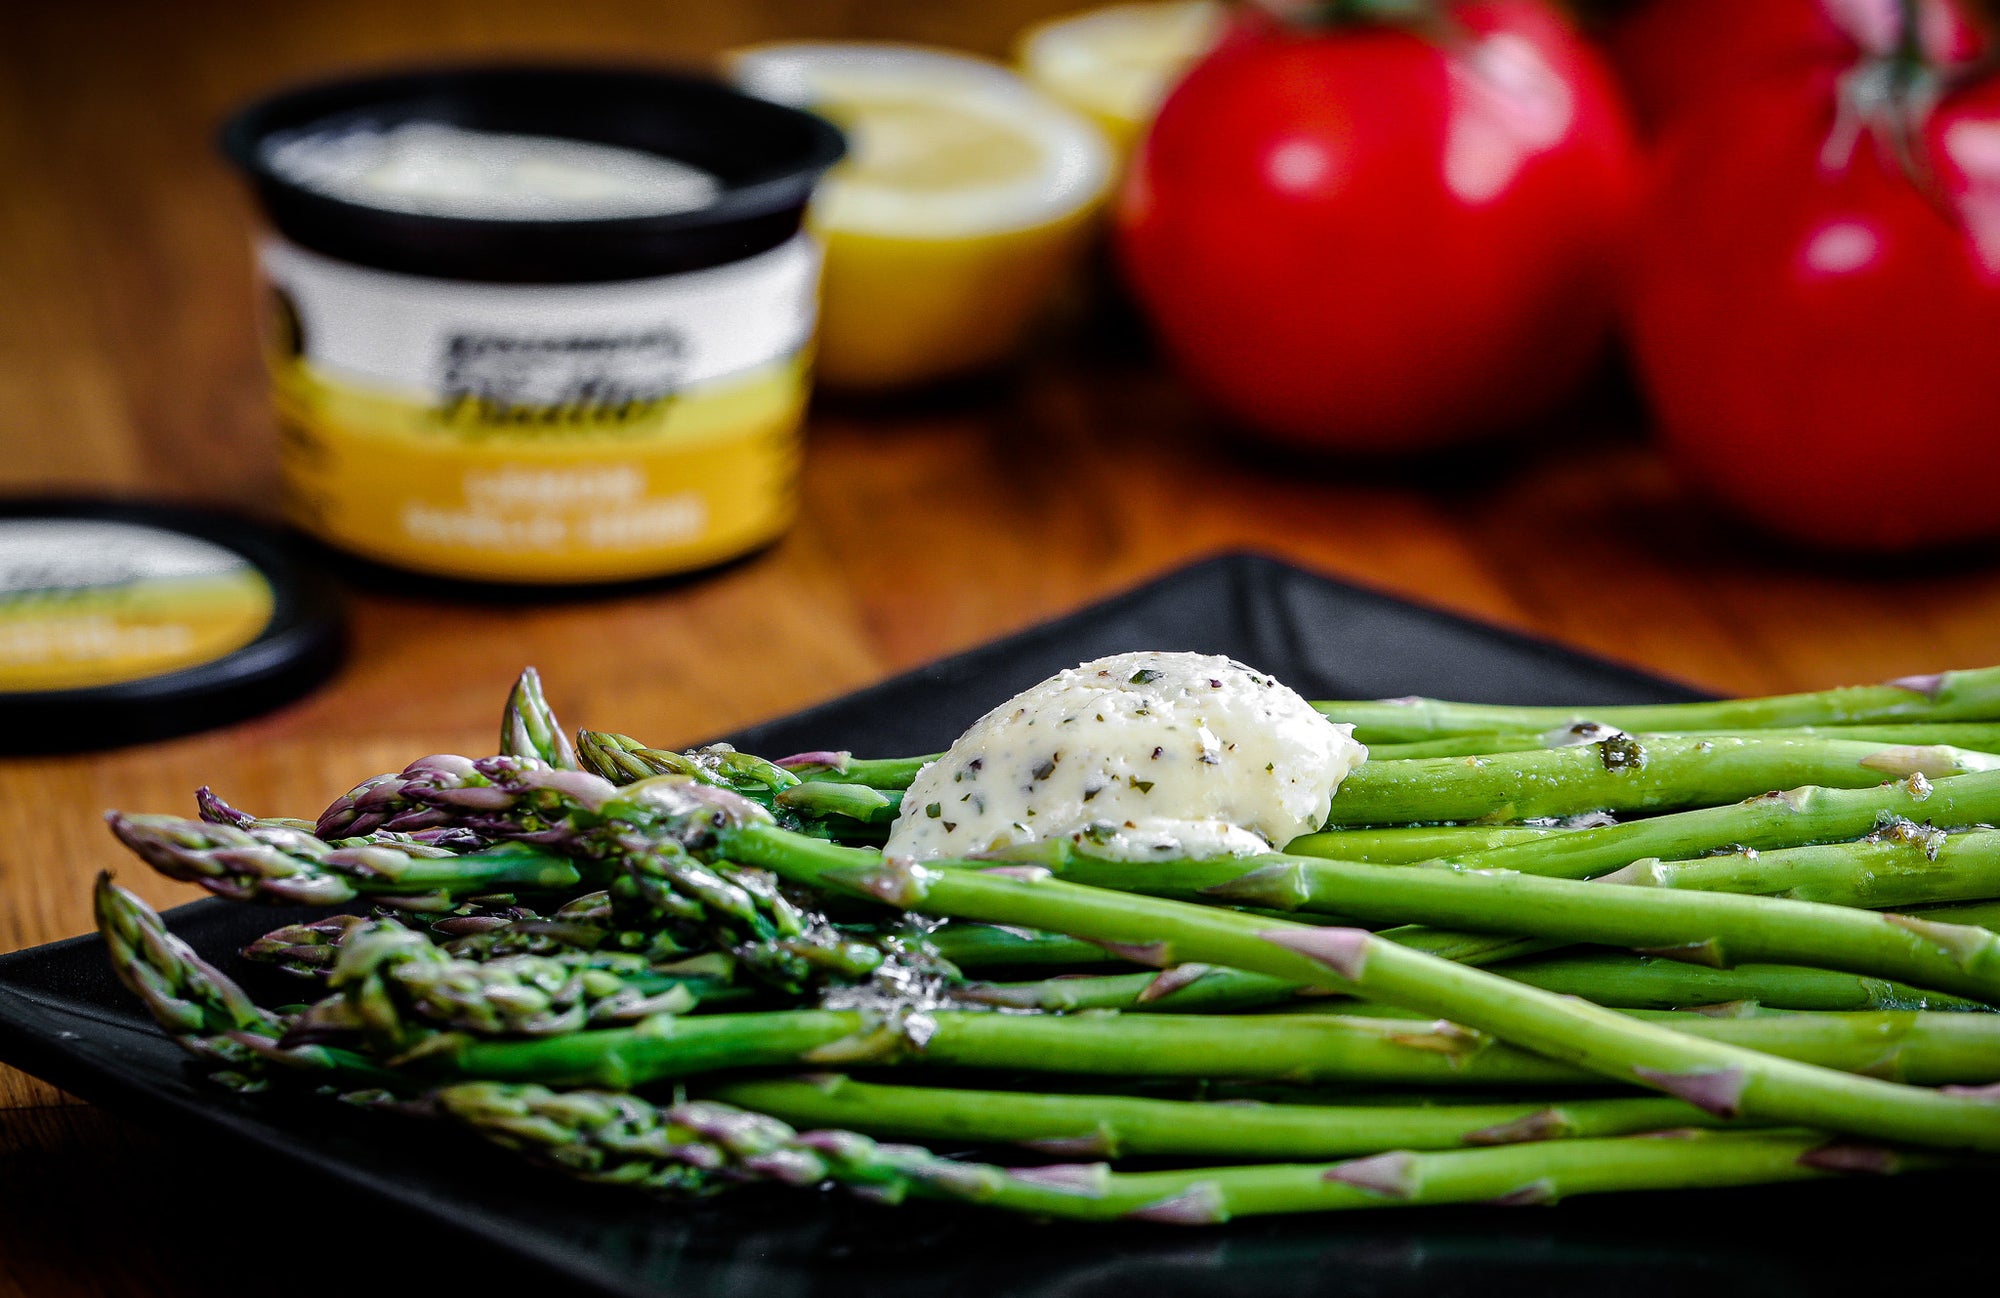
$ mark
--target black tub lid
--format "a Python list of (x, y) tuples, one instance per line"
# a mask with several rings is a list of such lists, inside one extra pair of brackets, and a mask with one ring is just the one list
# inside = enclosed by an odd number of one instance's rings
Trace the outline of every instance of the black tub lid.
[(178, 507), (89, 500), (0, 502), (0, 754), (48, 753), (108, 748), (212, 728), (271, 709), (299, 696), (328, 678), (340, 660), (343, 640), (340, 598), (330, 578), (303, 560), (282, 534), (237, 517)]
[[(221, 151), (247, 176), (278, 233), (314, 251), (376, 269), (443, 278), (514, 283), (587, 282), (645, 278), (725, 264), (774, 247), (796, 234), (818, 177), (845, 155), (846, 139), (833, 124), (804, 111), (751, 97), (710, 76), (664, 69), (501, 64), (418, 70), (333, 80), (285, 90), (243, 107), (220, 128)], [(556, 220), (494, 219), (397, 211), (347, 201), (301, 186), (274, 171), (265, 155), (265, 141), (303, 131), (384, 128), (415, 121), (436, 121), (474, 129), (557, 136), (655, 153), (709, 171), (723, 186), (717, 200), (702, 207), (658, 215)]]

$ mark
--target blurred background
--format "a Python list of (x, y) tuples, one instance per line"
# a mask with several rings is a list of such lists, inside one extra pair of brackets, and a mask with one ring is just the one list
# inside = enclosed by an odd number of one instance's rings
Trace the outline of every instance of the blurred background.
[[(2000, 99), (1981, 7), (1942, 0), (1502, 0), (1138, 5), (1097, 12), (1076, 0), (235, 0), (26, 2), (9, 11), (0, 76), (0, 492), (215, 510), (303, 540), (303, 562), (345, 592), (345, 665), (294, 702), (224, 729), (91, 755), (0, 761), (0, 808), (29, 809), (0, 845), (0, 951), (85, 930), (89, 874), (112, 859), (101, 807), (174, 808), (204, 779), (255, 810), (308, 807), (415, 752), (487, 750), (497, 701), (522, 664), (537, 664), (563, 717), (680, 747), (803, 706), (1068, 610), (1202, 556), (1245, 548), (1732, 694), (1799, 690), (2000, 661)], [(778, 228), (681, 262), (648, 243), (621, 274), (534, 269), (560, 240), (471, 255), (385, 189), (393, 157), (359, 179), (332, 156), (287, 172), (253, 132), (226, 163), (216, 133), (230, 115), (289, 86), (414, 67), (524, 62), (697, 71), (837, 125), (849, 151), (817, 187), (801, 244)], [(102, 1190), (156, 1143), (0, 1069), (0, 1294), (68, 1291), (217, 1292), (190, 1207), (151, 1218), (110, 1257), (74, 1221), (138, 1208)], [(592, 313), (626, 280), (674, 278), (687, 338), (620, 325), (621, 368), (555, 367), (457, 321), (465, 370), (389, 383), (439, 303)], [(663, 449), (645, 478), (533, 476), (535, 412)], [(782, 172), (809, 185), (828, 162), (739, 153), (712, 105), (659, 119), (731, 196)], [(507, 538), (589, 520), (593, 492), (641, 503), (595, 565)], [(789, 247), (805, 260), (757, 271), (770, 296), (700, 297), (690, 285), (737, 284)], [(646, 114), (594, 111), (586, 137), (618, 144)], [(715, 338), (757, 354), (688, 378)], [(283, 139), (339, 142), (305, 113)], [(138, 885), (162, 905), (192, 893), (151, 877)], [(107, 747), (111, 735), (75, 732), (42, 747)], [(545, 95), (508, 130), (563, 116)]]

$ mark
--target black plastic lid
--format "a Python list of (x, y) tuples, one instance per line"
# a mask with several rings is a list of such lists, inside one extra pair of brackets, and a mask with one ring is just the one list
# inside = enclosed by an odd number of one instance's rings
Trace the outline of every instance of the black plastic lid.
[[(247, 175), (274, 226), (286, 239), (327, 256), (379, 269), (461, 280), (526, 283), (613, 281), (684, 272), (735, 261), (775, 247), (796, 234), (815, 183), (846, 152), (843, 134), (826, 121), (796, 109), (753, 98), (709, 77), (655, 70), (580, 67), (492, 66), (402, 73), (316, 84), (276, 94), (240, 110), (221, 128), (220, 149)], [(710, 171), (724, 186), (718, 201), (698, 209), (653, 216), (576, 220), (479, 219), (400, 212), (349, 202), (299, 186), (271, 170), (264, 153), (266, 139), (295, 131), (393, 126), (412, 121), (431, 121), (500, 132), (551, 135), (656, 153)]]
[(0, 503), (0, 754), (50, 753), (114, 747), (217, 727), (288, 703), (325, 680), (337, 666), (343, 650), (341, 601), (330, 578), (305, 563), (283, 535), (246, 520), (184, 508), (96, 501), (62, 500)]

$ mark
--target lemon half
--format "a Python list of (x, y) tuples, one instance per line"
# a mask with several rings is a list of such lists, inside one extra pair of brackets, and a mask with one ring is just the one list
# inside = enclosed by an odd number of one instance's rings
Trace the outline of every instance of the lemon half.
[(1160, 103), (1189, 66), (1212, 48), (1220, 35), (1226, 12), (1218, 0), (1158, 0), (1148, 3), (1117, 4), (1042, 23), (1026, 32), (1018, 44), (1018, 64), (1026, 78), (1054, 98), (1095, 120), (1122, 153), (1127, 153), (1147, 128)]
[(1111, 152), (1098, 129), (995, 63), (922, 47), (852, 43), (793, 43), (753, 47), (730, 57), (731, 75), (749, 93), (818, 112), (848, 132), (851, 156), (827, 176), (814, 200), (811, 223), (827, 247), (817, 365), (822, 379), (835, 386), (876, 389), (921, 383), (988, 365), (1012, 353), (1073, 264), (1110, 181)]

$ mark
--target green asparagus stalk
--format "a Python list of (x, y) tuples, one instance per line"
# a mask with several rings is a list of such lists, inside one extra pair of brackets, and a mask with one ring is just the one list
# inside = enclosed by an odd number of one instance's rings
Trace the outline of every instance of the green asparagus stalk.
[[(1935, 783), (1917, 776), (1871, 789), (1837, 789), (1807, 786), (1747, 799), (1743, 802), (1550, 835), (1537, 841), (1447, 854), (1448, 863), (1466, 868), (1499, 869), (1556, 877), (1582, 878), (1604, 873), (1643, 858), (1688, 859), (1719, 850), (1750, 848), (1766, 850), (1856, 839), (1898, 819), (1945, 828), (2000, 822), (2000, 773), (1976, 772)], [(1308, 835), (1286, 845), (1293, 855), (1339, 855), (1344, 833)]]
[[(799, 1010), (655, 1017), (639, 1024), (521, 1041), (445, 1033), (422, 1041), (403, 1056), (408, 1067), (432, 1076), (631, 1088), (723, 1070), (774, 1067), (905, 1067), (1027, 1071), (1075, 1076), (1207, 1078), (1401, 1087), (1484, 1088), (1587, 1086), (1602, 1084), (1596, 1071), (1495, 1042), (1481, 1031), (1392, 1009), (1382, 1014), (1304, 1013), (1225, 1016), (1197, 1014), (1015, 1014), (906, 1008), (890, 1015), (848, 1010)], [(1895, 1079), (1917, 1085), (1983, 1085), (2000, 1078), (2000, 1016), (1952, 1013), (1763, 1014), (1737, 1017), (1604, 1011), (1623, 1031), (1682, 1039), (1694, 1050), (1757, 1054), (1766, 1064)], [(403, 1027), (392, 1038), (413, 1040), (420, 1034)], [(1517, 985), (1517, 995), (1546, 995)]]
[(434, 1104), (450, 1119), (558, 1170), (588, 1180), (681, 1194), (699, 1193), (736, 1180), (798, 1185), (836, 1184), (879, 1201), (896, 1202), (911, 1196), (981, 1204), (1034, 1216), (1199, 1225), (1256, 1215), (1466, 1202), (1545, 1203), (1580, 1193), (1769, 1183), (1847, 1172), (1891, 1173), (1938, 1165), (1935, 1157), (1836, 1143), (1809, 1133), (1687, 1131), (1674, 1138), (1620, 1137), (1431, 1152), (1398, 1152), (1327, 1164), (1272, 1164), (1140, 1173), (1117, 1173), (1101, 1163), (1015, 1170), (945, 1159), (919, 1147), (882, 1145), (851, 1131), (798, 1132), (775, 1119), (710, 1102), (661, 1109), (630, 1095), (472, 1083), (438, 1091)]
[[(1885, 684), (1789, 695), (1676, 704), (1532, 707), (1472, 704), (1413, 697), (1371, 701), (1316, 701), (1313, 706), (1332, 720), (1355, 724), (1355, 738), (1373, 747), (1420, 742), (1467, 735), (1541, 734), (1585, 723), (1656, 735), (1740, 736), (1749, 731), (1808, 728), (1830, 730), (1835, 739), (1852, 726), (1851, 740), (1879, 740), (1884, 733), (1907, 734), (1899, 727), (1953, 722), (2000, 723), (2000, 667), (1901, 678)], [(805, 778), (828, 776), (885, 789), (905, 789), (918, 768), (938, 755), (864, 761), (845, 752), (812, 752), (781, 759), (778, 763)], [(1897, 745), (1908, 740), (1892, 737), (1880, 741)], [(1865, 728), (1896, 726), (1890, 733)]]
[[(857, 871), (850, 857), (762, 822), (745, 803), (738, 810), (704, 806), (679, 826), (689, 840), (765, 866), (796, 883), (840, 888), (932, 914), (1053, 930), (1144, 951), (1159, 965), (1192, 962), (1217, 964), (1357, 994), (1445, 1018), (1548, 1057), (1565, 1060), (1609, 1078), (1659, 1090), (1717, 1112), (1910, 1143), (2000, 1152), (2000, 1103), (1971, 1094), (1947, 1094), (1842, 1074), (1699, 1038), (1396, 945), (1361, 930), (1304, 926), (1062, 883), (1043, 870), (1001, 867), (1006, 873), (923, 867), (895, 860)], [(1915, 921), (1903, 927), (1954, 964), (1953, 950), (1974, 963), (1994, 934)], [(1663, 896), (1639, 889), (1591, 888), (1605, 895)]]
[(1334, 796), (1327, 826), (1511, 820), (1569, 816), (1598, 811), (1657, 811), (1722, 804), (1774, 790), (1809, 785), (1842, 788), (1870, 788), (1919, 773), (1932, 780), (2000, 767), (2000, 757), (1946, 747), (1911, 747), (1832, 739), (1774, 739), (1754, 735), (1712, 739), (1657, 738), (1642, 743), (1623, 734), (1577, 747), (1469, 758), (1441, 758), (1364, 763), (1348, 775)]
[[(1745, 965), (1721, 970), (1668, 959), (1599, 952), (1518, 960), (1490, 966), (1495, 974), (1614, 1008), (1685, 1009), (1731, 1003), (1755, 1004), (1774, 1009), (1817, 1011), (1918, 1010), (1968, 1012), (1988, 1009), (1980, 1002), (1929, 992), (1899, 983), (1826, 970), (1776, 965)], [(1302, 988), (1277, 978), (1199, 964), (1179, 965), (1158, 973), (1077, 975), (1010, 983), (976, 983), (954, 989), (954, 999), (1004, 1008), (1067, 1012), (1090, 1009), (1182, 1013), (1239, 1011), (1298, 1003)], [(1309, 1000), (1303, 1003), (1327, 1007), (1327, 1001)]]
[(1200, 964), (1183, 964), (1158, 972), (1068, 975), (1023, 982), (974, 983), (951, 989), (954, 1001), (998, 1008), (1063, 1013), (1092, 1010), (1168, 1013), (1221, 1013), (1285, 1005), (1298, 999), (1303, 988), (1280, 979)]
[(856, 759), (850, 752), (816, 751), (779, 758), (777, 764), (804, 780), (835, 778), (844, 783), (855, 784), (887, 791), (906, 789), (921, 767), (943, 755), (937, 753), (905, 758), (877, 759)]
[(1167, 1100), (1113, 1095), (1054, 1094), (909, 1086), (866, 1082), (837, 1074), (728, 1081), (705, 1089), (706, 1096), (805, 1127), (840, 1127), (879, 1137), (960, 1143), (1017, 1144), (1051, 1156), (1113, 1158), (1153, 1156), (1281, 1161), (1331, 1159), (1390, 1150), (1428, 1150), (1608, 1136), (1723, 1125), (1728, 1122), (1675, 1099), (1655, 1096), (1507, 1104), (1307, 1105)]
[(2000, 1005), (2000, 937), (1986, 930), (1777, 897), (1630, 887), (1502, 872), (1380, 866), (1301, 857), (1275, 856), (1134, 864), (1051, 850), (1041, 858), (1072, 882), (1157, 896), (1215, 900), (1282, 910), (1327, 911), (1371, 922), (1412, 921), (1419, 924), (1525, 934), (1559, 941), (1617, 945), (1722, 967), (1746, 962), (1803, 965), (1898, 981)]
[(577, 756), (545, 698), (538, 672), (531, 666), (523, 669), (506, 701), (501, 722), (499, 752), (505, 755), (537, 759), (555, 769), (578, 770)]
[(1356, 725), (1356, 738), (1368, 744), (1407, 742), (1466, 732), (1547, 730), (1580, 722), (1595, 722), (1633, 732), (1711, 731), (1733, 733), (1783, 727), (2000, 720), (2000, 667), (1906, 677), (1883, 684), (1777, 696), (1659, 705), (1528, 707), (1458, 703), (1425, 698), (1316, 702), (1313, 706), (1331, 719)]
[(1540, 956), (1493, 966), (1493, 972), (1552, 992), (1582, 997), (1610, 1007), (1671, 1010), (1743, 1002), (1780, 1010), (1821, 1011), (1921, 1010), (1974, 1013), (1989, 1008), (1976, 1000), (1948, 996), (1891, 981), (1808, 967), (1749, 963), (1722, 970), (1672, 959), (1605, 952)]
[(2000, 898), (2000, 831), (1988, 830), (1952, 834), (1900, 822), (1860, 842), (1758, 852), (1754, 851), (1682, 861), (1641, 860), (1598, 878), (1597, 883), (1760, 895), (1875, 909)]
[[(1377, 761), (1456, 756), (1476, 756), (1564, 747), (1603, 738), (1608, 727), (1587, 723), (1546, 730), (1474, 732), (1406, 743), (1370, 745), (1369, 760)], [(1918, 723), (1757, 729), (1758, 737), (1792, 739), (1824, 738), (1867, 741), (1893, 745), (1922, 746), (1942, 745), (1988, 753), (2000, 752), (2000, 724), (1985, 722)], [(1678, 731), (1669, 733), (1643, 732), (1631, 736), (1643, 745), (1660, 738), (1711, 739), (1730, 737), (1739, 731)]]
[(1116, 957), (1095, 944), (1059, 935), (1009, 927), (966, 923), (948, 923), (937, 928), (930, 936), (939, 956), (967, 971), (1028, 968), (1065, 967), (1119, 963)]
[(1385, 864), (1409, 864), (1445, 859), (1521, 844), (1539, 843), (1553, 837), (1573, 834), (1578, 830), (1560, 826), (1427, 825), (1406, 827), (1341, 829), (1312, 834), (1294, 840), (1285, 849), (1292, 853)]

